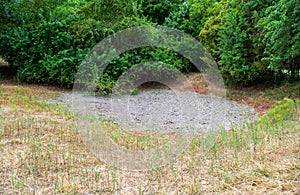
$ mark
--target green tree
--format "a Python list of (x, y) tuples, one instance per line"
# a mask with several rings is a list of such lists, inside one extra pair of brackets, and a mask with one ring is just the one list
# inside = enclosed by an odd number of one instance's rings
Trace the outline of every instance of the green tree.
[(5, 20), (10, 22), (0, 33), (0, 56), (10, 63), (18, 65), (18, 72), (17, 77), (22, 81), (41, 83), (46, 83), (55, 85), (68, 86), (73, 83), (74, 76), (80, 63), (89, 50), (98, 42), (108, 35), (125, 28), (142, 24), (144, 21), (137, 17), (135, 2), (134, 0), (109, 1), (107, 0), (101, 1), (97, 0), (87, 1), (86, 0), (68, 1), (47, 0), (43, 1), (33, 0), (30, 1), (22, 0), (16, 1), (8, 1), (3, 4), (5, 7), (1, 9), (1, 15), (6, 16)]
[(268, 7), (265, 11), (265, 17), (261, 18), (259, 22), (259, 26), (263, 28), (263, 37), (262, 41), (265, 45), (264, 56), (263, 60), (268, 63), (268, 69), (274, 72), (276, 77), (280, 77), (281, 78), (289, 76), (292, 80), (299, 79), (300, 59), (300, 4), (299, 0), (281, 0), (274, 6)]
[(227, 0), (221, 0), (223, 1), (216, 2), (212, 2), (211, 6), (208, 7), (207, 12), (207, 16), (204, 20), (204, 25), (199, 34), (199, 38), (200, 40), (212, 55), (215, 59), (216, 61), (220, 60), (219, 57), (220, 39), (219, 35), (223, 24), (224, 17), (226, 13)]
[(238, 8), (231, 8), (227, 10), (226, 15), (224, 19), (224, 25), (220, 28), (222, 29), (220, 35), (221, 39), (220, 44), (220, 59), (219, 63), (221, 71), (226, 77), (227, 82), (232, 83), (241, 83), (245, 84), (253, 79), (257, 75), (257, 70), (253, 68), (248, 60), (249, 55), (248, 50), (249, 37), (248, 32), (247, 23), (241, 12)]
[(248, 59), (259, 71), (260, 76), (260, 80), (269, 80), (266, 78), (269, 78), (273, 76), (269, 74), (272, 73), (268, 70), (268, 66), (266, 62), (261, 60), (264, 56), (264, 53), (265, 45), (261, 40), (263, 36), (262, 32), (263, 28), (262, 28), (257, 25), (260, 18), (264, 17), (265, 15), (265, 9), (270, 6), (274, 4), (274, 1), (270, 0), (257, 0), (253, 1), (251, 0), (247, 0), (242, 6), (242, 11), (244, 16), (247, 20), (249, 36), (250, 40), (249, 47), (249, 55)]
[(193, 33), (194, 36), (199, 37), (199, 34), (200, 32), (204, 27), (207, 20), (211, 15), (210, 16), (211, 9), (213, 9), (214, 4), (218, 2), (217, 0), (190, 0), (189, 3), (189, 13), (190, 11), (189, 18), (191, 25), (192, 23), (193, 31), (195, 32), (195, 36)]
[(142, 15), (148, 18), (150, 21), (155, 23), (161, 25), (164, 23), (166, 18), (169, 17), (169, 16), (171, 12), (178, 11), (179, 5), (183, 2), (180, 0), (163, 0), (165, 1), (157, 0), (144, 0), (143, 2), (142, 0), (141, 7), (140, 5)]
[(173, 10), (165, 20), (164, 24), (163, 25), (183, 31), (195, 37), (196, 38), (198, 38), (200, 24), (199, 26), (199, 19), (196, 20), (191, 18), (192, 14), (190, 10), (191, 6), (191, 4), (186, 1), (178, 5), (180, 6), (178, 8), (178, 9)]

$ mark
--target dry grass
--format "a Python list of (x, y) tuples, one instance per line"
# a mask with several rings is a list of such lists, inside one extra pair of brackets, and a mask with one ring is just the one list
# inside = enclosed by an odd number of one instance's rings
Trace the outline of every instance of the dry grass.
[[(41, 100), (61, 91), (52, 88), (20, 85), (13, 83), (0, 84), (0, 152), (0, 194), (292, 194), (300, 188), (300, 128), (299, 111), (294, 104), (290, 107), (281, 107), (259, 121), (255, 125), (242, 129), (235, 129), (219, 132), (217, 141), (207, 153), (202, 152), (202, 138), (194, 138), (190, 147), (173, 162), (163, 167), (157, 169), (140, 171), (126, 171), (107, 166), (89, 153), (77, 132), (73, 114), (66, 111), (59, 105), (49, 104)], [(157, 139), (141, 135), (128, 134), (121, 132), (116, 125), (107, 124), (106, 128), (110, 136), (119, 138), (117, 144), (123, 145), (129, 149), (144, 150), (146, 146), (164, 143), (165, 139), (157, 135)], [(135, 145), (138, 136), (142, 136), (139, 146)]]

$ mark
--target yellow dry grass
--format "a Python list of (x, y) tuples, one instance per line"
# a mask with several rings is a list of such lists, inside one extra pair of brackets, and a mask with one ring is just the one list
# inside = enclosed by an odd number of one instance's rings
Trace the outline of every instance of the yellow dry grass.
[[(194, 138), (189, 148), (171, 163), (158, 169), (139, 171), (126, 171), (107, 166), (91, 154), (78, 135), (73, 114), (66, 111), (61, 106), (47, 103), (41, 100), (61, 92), (56, 89), (39, 86), (27, 86), (14, 83), (1, 83), (0, 89), (0, 194), (294, 194), (300, 187), (300, 132), (299, 109), (293, 109), (293, 117), (277, 122), (267, 118), (248, 128), (219, 132), (217, 141), (207, 153), (203, 153), (201, 147), (202, 138)], [(108, 134), (115, 132), (114, 136), (120, 136), (119, 144), (135, 149), (144, 149), (134, 145), (134, 134), (126, 135), (118, 130), (114, 125), (107, 125)], [(133, 142), (131, 144), (125, 143), (125, 140)], [(146, 147), (148, 143), (139, 143)], [(154, 142), (150, 138), (150, 145)]]

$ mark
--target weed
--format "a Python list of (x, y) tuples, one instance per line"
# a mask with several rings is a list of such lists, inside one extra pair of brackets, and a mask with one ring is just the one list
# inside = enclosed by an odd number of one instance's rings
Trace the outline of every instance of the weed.
[[(58, 104), (50, 104), (44, 101), (40, 97), (50, 97), (54, 94), (43, 87), (39, 90), (25, 86), (1, 85), (0, 96), (0, 149), (1, 153), (0, 160), (1, 169), (0, 174), (0, 194), (7, 194), (19, 193), (28, 194), (110, 194), (114, 193), (125, 194), (171, 194), (209, 194), (213, 193), (224, 194), (260, 194), (269, 192), (274, 194), (291, 193), (299, 187), (300, 166), (299, 162), (300, 150), (300, 128), (299, 113), (300, 100), (284, 99), (273, 106), (269, 112), (253, 123), (242, 129), (236, 128), (227, 131), (223, 130), (210, 136), (201, 135), (194, 137), (189, 148), (176, 159), (167, 165), (156, 169), (132, 172), (118, 169), (105, 165), (91, 154), (77, 132), (73, 113), (66, 111), (64, 107)], [(137, 134), (132, 131), (125, 131), (111, 121), (103, 120), (98, 120), (94, 123), (99, 126), (116, 144), (129, 150), (144, 151), (158, 147), (173, 139), (174, 135), (142, 133)]]

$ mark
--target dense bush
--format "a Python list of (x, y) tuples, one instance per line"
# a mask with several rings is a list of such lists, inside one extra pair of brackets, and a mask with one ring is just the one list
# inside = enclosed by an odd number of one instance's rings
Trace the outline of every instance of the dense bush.
[(67, 27), (64, 21), (44, 21), (38, 27), (23, 26), (13, 29), (10, 34), (2, 37), (4, 39), (1, 43), (3, 48), (1, 52), (6, 61), (12, 64), (15, 64), (19, 66), (18, 71), (18, 78), (22, 81), (41, 83), (47, 83), (57, 85), (70, 85), (73, 81), (73, 76), (76, 71), (76, 68), (80, 63), (87, 51), (83, 46), (78, 46), (70, 31)]
[[(173, 66), (174, 67), (184, 72), (188, 72), (191, 65), (190, 65), (188, 60), (184, 58), (179, 54), (169, 49), (165, 49), (153, 47), (142, 47), (144, 48), (139, 48), (128, 51), (124, 53), (119, 57), (111, 62), (105, 70), (105, 74), (106, 73), (112, 76), (112, 77), (116, 79), (125, 71), (131, 67), (135, 64), (143, 63), (151, 61), (155, 62), (156, 61), (160, 61)], [(164, 71), (158, 67), (157, 67), (157, 72)]]
[[(35, 13), (25, 13), (19, 16), (15, 26), (11, 25), (9, 29), (3, 30), (1, 35), (0, 50), (1, 57), (11, 64), (18, 65), (18, 72), (17, 77), (22, 81), (38, 83), (46, 83), (54, 85), (69, 86), (73, 83), (77, 69), (83, 59), (90, 49), (99, 41), (113, 32), (132, 26), (140, 24), (139, 19), (132, 17), (123, 17), (113, 23), (107, 24), (105, 21), (97, 20), (101, 11), (94, 9), (98, 1), (90, 2), (78, 1), (77, 4), (67, 4), (56, 2), (56, 6), (43, 7), (43, 11)], [(31, 18), (25, 18), (25, 14), (29, 14), (34, 18), (41, 18), (33, 22)], [(15, 6), (11, 5), (14, 8), (21, 6), (22, 0), (20, 4), (16, 3)], [(36, 8), (41, 9), (40, 4), (33, 4)], [(31, 11), (32, 9), (28, 7), (24, 11)], [(117, 11), (118, 8), (109, 11)], [(106, 27), (111, 24), (110, 28)], [(8, 9), (11, 7), (5, 7)]]
[(268, 7), (265, 11), (265, 17), (261, 18), (258, 24), (262, 29), (263, 35), (262, 41), (265, 45), (264, 54), (262, 60), (268, 62), (268, 69), (274, 71), (275, 75), (280, 78), (285, 76), (284, 73), (290, 75), (290, 79), (294, 80), (300, 78), (300, 19), (300, 2), (297, 0), (281, 0), (275, 4), (277, 5)]
[[(0, 56), (11, 64), (18, 65), (17, 76), (21, 81), (40, 83), (45, 83), (63, 86), (69, 86), (73, 83), (76, 72), (81, 62), (93, 46), (107, 36), (126, 28), (136, 26), (151, 24), (158, 24), (181, 30), (199, 39), (215, 59), (227, 83), (236, 84), (246, 84), (265, 81), (271, 81), (300, 80), (300, 5), (298, 0), (281, 0), (277, 2), (270, 0), (241, 1), (235, 0), (173, 0), (163, 1), (153, 0), (149, 1), (131, 0), (46, 0), (42, 1), (34, 0), (29, 1), (23, 0), (14, 1), (4, 0), (0, 2), (0, 16), (1, 20), (0, 33)], [(118, 58), (111, 62), (97, 84), (98, 88), (108, 91), (112, 88), (117, 78), (135, 64), (150, 61), (161, 61), (171, 65), (182, 71), (189, 71), (194, 70), (192, 65), (180, 55), (167, 49), (145, 47), (125, 52)], [(161, 67), (157, 66), (157, 71), (168, 71)]]
[(238, 9), (232, 8), (227, 10), (227, 13), (225, 17), (224, 24), (221, 29), (220, 55), (220, 59), (219, 63), (221, 72), (226, 75), (227, 81), (234, 82), (242, 83), (246, 83), (254, 79), (258, 73), (258, 69), (250, 62), (248, 57), (249, 55), (248, 44), (249, 46), (249, 33), (247, 28), (247, 24), (246, 20)]
[(141, 11), (140, 11), (143, 16), (147, 17), (150, 21), (160, 25), (164, 24), (166, 18), (169, 17), (170, 13), (175, 12), (177, 12), (179, 7), (181, 4), (182, 3), (181, 0), (163, 0), (165, 1), (157, 0), (148, 0), (146, 1), (142, 1), (141, 6), (140, 4)]

